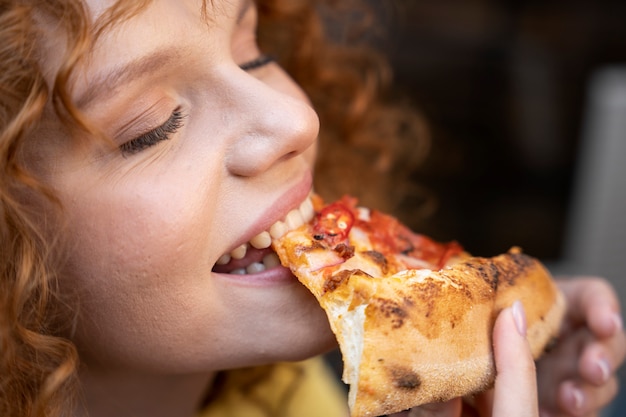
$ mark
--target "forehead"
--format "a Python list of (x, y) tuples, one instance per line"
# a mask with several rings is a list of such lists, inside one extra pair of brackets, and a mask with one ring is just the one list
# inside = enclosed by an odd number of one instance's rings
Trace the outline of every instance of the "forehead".
[[(179, 64), (184, 56), (189, 53), (184, 46), (189, 44), (189, 39), (199, 35), (205, 36), (205, 30), (221, 26), (223, 19), (227, 22), (239, 21), (252, 4), (252, 0), (226, 0), (205, 2), (198, 0), (155, 0), (129, 3), (122, 2), (125, 6), (121, 9), (118, 3), (99, 17), (96, 27), (101, 29), (93, 49), (75, 76), (75, 102), (79, 108), (87, 106), (95, 97), (115, 92), (117, 87), (135, 78)], [(116, 11), (116, 19), (110, 19), (112, 9)], [(201, 29), (194, 31), (190, 23)], [(204, 38), (197, 41), (204, 42)]]

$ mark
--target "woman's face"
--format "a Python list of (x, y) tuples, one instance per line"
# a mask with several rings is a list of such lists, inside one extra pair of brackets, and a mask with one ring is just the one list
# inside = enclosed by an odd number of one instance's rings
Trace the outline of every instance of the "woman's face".
[[(96, 140), (82, 147), (49, 128), (46, 149), (48, 179), (58, 192), (65, 210), (66, 228), (60, 228), (62, 241), (68, 252), (62, 274), (62, 288), (78, 295), (78, 323), (73, 337), (89, 365), (173, 372), (209, 370), (306, 357), (328, 348), (334, 343), (324, 314), (308, 291), (283, 267), (272, 267), (272, 257), (267, 258), (265, 271), (242, 275), (234, 274), (254, 263), (250, 271), (257, 269), (268, 250), (249, 248), (242, 259), (241, 245), (267, 247), (267, 231), (307, 200), (311, 187), (312, 169), (319, 121), (302, 91), (274, 62), (244, 71), (240, 66), (262, 56), (255, 42), (256, 10), (252, 0), (214, 0), (208, 4), (208, 20), (202, 20), (199, 1), (157, 0), (139, 14), (115, 26), (98, 41), (92, 58), (76, 72), (73, 99), (94, 124), (115, 140), (117, 149), (111, 149)], [(101, 1), (88, 1), (95, 15), (102, 12)]]

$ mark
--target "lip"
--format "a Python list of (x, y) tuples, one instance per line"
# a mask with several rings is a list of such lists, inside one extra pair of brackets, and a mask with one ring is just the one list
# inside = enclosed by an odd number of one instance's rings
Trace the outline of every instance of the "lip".
[(244, 287), (257, 286), (261, 287), (270, 284), (296, 284), (301, 285), (297, 279), (287, 267), (279, 266), (255, 274), (237, 275), (212, 272), (215, 277), (228, 281), (230, 285), (236, 285)]
[[(233, 246), (231, 250), (240, 246), (248, 242), (260, 233), (267, 230), (279, 220), (283, 220), (288, 213), (294, 209), (299, 207), (310, 195), (312, 188), (312, 174), (310, 170), (306, 170), (299, 181), (292, 187), (289, 188), (276, 199), (258, 218), (236, 242)], [(214, 265), (212, 275), (243, 285), (259, 285), (263, 283), (268, 284), (282, 282), (289, 282), (293, 283), (298, 282), (289, 269), (282, 266), (277, 266), (260, 272), (241, 275), (222, 272), (220, 265)], [(270, 248), (260, 251), (255, 254), (259, 257), (263, 254), (274, 250)], [(238, 260), (233, 259), (230, 264), (231, 270), (233, 266), (237, 267)], [(249, 263), (250, 259), (245, 260)]]
[(227, 252), (229, 252), (238, 247), (250, 241), (253, 237), (270, 228), (273, 224), (282, 219), (293, 209), (298, 207), (310, 194), (312, 187), (312, 175), (311, 171), (307, 170), (299, 181), (295, 186), (290, 188), (281, 195), (273, 204), (269, 206), (241, 237)]

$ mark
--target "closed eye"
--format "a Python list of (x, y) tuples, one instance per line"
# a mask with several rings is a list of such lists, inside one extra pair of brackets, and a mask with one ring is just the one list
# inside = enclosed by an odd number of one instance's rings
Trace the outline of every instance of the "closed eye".
[(262, 54), (256, 58), (252, 60), (239, 65), (240, 68), (245, 71), (249, 71), (260, 68), (274, 61), (273, 57), (269, 55)]
[(168, 140), (183, 126), (185, 117), (180, 108), (176, 108), (172, 113), (167, 121), (160, 126), (150, 131), (143, 134), (136, 138), (124, 143), (119, 147), (123, 155), (130, 155), (135, 154), (162, 141)]

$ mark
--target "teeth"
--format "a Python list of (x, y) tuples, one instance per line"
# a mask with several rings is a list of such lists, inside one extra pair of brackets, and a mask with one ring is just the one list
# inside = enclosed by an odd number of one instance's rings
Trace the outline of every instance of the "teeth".
[(252, 274), (261, 272), (265, 270), (266, 268), (264, 264), (255, 262), (246, 267), (246, 271), (248, 274)]
[(268, 248), (271, 244), (271, 237), (269, 232), (265, 231), (258, 235), (253, 238), (250, 242), (251, 246), (252, 246), (257, 249), (263, 249)]
[(277, 254), (275, 253), (270, 253), (263, 258), (263, 263), (267, 269), (275, 267), (280, 265), (281, 264)]
[(231, 256), (228, 254), (224, 254), (218, 259), (216, 263), (219, 265), (225, 265), (229, 263), (231, 259)]
[[(312, 220), (315, 214), (310, 196), (300, 204), (299, 208), (290, 211), (282, 221), (278, 221), (271, 226), (269, 230), (260, 233), (251, 239), (249, 243), (244, 244), (234, 249), (228, 254), (224, 254), (217, 260), (216, 264), (221, 265), (226, 265), (233, 259), (238, 260), (243, 259), (247, 254), (248, 244), (256, 249), (265, 249), (271, 246), (272, 239), (277, 239), (283, 236), (288, 232), (295, 229)], [(276, 254), (272, 253), (264, 257), (263, 262), (256, 262), (251, 264), (247, 267), (238, 269), (231, 272), (233, 274), (241, 274), (261, 272), (266, 269), (280, 265), (280, 261)]]
[(289, 229), (285, 223), (280, 221), (278, 221), (273, 225), (272, 225), (269, 232), (272, 238), (276, 239), (281, 237), (288, 232)]
[(304, 224), (304, 221), (301, 214), (299, 210), (291, 210), (286, 217), (285, 222), (289, 230), (292, 230), (297, 228)]
[(300, 210), (304, 223), (307, 223), (313, 219), (315, 213), (314, 210), (313, 204), (310, 198), (307, 198), (300, 206)]
[(263, 258), (262, 262), (255, 262), (249, 265), (245, 268), (236, 269), (230, 273), (239, 275), (260, 273), (266, 270), (280, 265), (280, 261), (278, 257), (275, 253), (270, 253)]
[(230, 254), (231, 258), (239, 260), (244, 258), (247, 252), (247, 244), (244, 244), (233, 250)]

